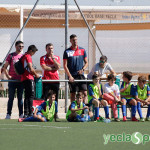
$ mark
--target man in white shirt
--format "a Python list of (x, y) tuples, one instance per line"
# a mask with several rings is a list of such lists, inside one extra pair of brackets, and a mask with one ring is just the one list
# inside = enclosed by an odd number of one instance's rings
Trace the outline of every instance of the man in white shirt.
[(111, 74), (116, 75), (115, 71), (113, 69), (109, 63), (107, 63), (107, 57), (105, 56), (101, 56), (100, 59), (100, 61), (94, 65), (91, 71), (88, 75), (88, 77), (87, 75), (88, 79), (92, 79), (92, 76), (95, 74), (99, 74), (101, 78), (106, 79), (105, 73), (107, 73), (109, 71)]

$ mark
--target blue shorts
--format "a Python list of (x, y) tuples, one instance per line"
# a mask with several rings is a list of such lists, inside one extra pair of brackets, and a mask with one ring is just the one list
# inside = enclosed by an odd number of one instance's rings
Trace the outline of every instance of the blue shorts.
[[(92, 104), (92, 102), (94, 99), (93, 97), (89, 102), (89, 106), (93, 105)], [(101, 98), (97, 99), (100, 101), (103, 99)]]
[(128, 104), (129, 104), (132, 99), (135, 99), (133, 98), (127, 99), (125, 98), (121, 98), (126, 100), (127, 105)]
[(37, 112), (37, 115), (39, 115), (46, 120), (44, 121), (47, 122), (47, 120), (45, 116), (42, 116), (44, 115), (40, 112)]

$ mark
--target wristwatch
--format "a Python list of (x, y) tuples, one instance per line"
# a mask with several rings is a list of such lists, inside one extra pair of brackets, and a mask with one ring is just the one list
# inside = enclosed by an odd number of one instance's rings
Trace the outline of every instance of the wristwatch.
[(83, 69), (82, 69), (83, 71), (85, 70)]

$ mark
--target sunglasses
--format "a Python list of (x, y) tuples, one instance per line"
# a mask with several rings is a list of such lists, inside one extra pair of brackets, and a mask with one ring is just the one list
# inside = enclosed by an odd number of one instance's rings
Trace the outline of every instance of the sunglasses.
[(99, 63), (103, 63), (104, 65), (105, 61), (101, 61), (100, 59)]
[(24, 48), (24, 46), (19, 46), (19, 48)]

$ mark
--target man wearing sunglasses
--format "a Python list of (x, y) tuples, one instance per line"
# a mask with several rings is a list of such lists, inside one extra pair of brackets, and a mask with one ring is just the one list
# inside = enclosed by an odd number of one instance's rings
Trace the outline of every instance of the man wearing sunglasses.
[(91, 71), (88, 75), (88, 79), (92, 79), (92, 76), (95, 74), (99, 74), (101, 78), (106, 79), (105, 75), (108, 71), (109, 72), (114, 75), (116, 75), (115, 71), (113, 69), (109, 63), (107, 63), (107, 57), (103, 55), (103, 56), (100, 57), (100, 61), (94, 65)]
[[(24, 47), (24, 43), (21, 41), (17, 41), (15, 44), (16, 51), (14, 52), (9, 54), (4, 65), (3, 70), (5, 74), (9, 81), (10, 80), (16, 80), (20, 81), (21, 80), (21, 76), (16, 74), (16, 73), (14, 69), (14, 65), (22, 56), (22, 51)], [(19, 112), (19, 118), (22, 118), (23, 116), (23, 102), (22, 98), (23, 92), (23, 84), (20, 82), (8, 82), (9, 96), (7, 107), (7, 114), (5, 119), (11, 119), (11, 114), (13, 103), (14, 98), (16, 89), (17, 89), (18, 106)], [(7, 69), (8, 66), (10, 66), (9, 68), (9, 72)]]

